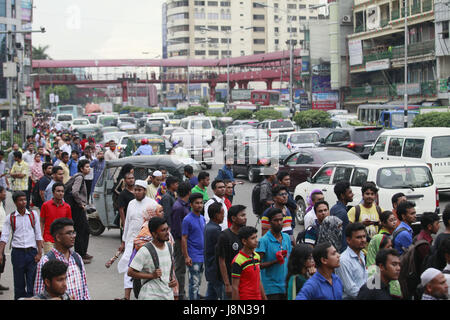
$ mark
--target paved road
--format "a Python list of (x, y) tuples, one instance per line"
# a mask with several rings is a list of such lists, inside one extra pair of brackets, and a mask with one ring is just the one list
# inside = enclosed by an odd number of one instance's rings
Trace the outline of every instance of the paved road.
[[(120, 234), (118, 229), (107, 230), (100, 236), (95, 237), (91, 235), (90, 239), (88, 252), (94, 256), (91, 264), (86, 265), (87, 279), (91, 298), (95, 300), (110, 300), (123, 296), (123, 275), (117, 272), (117, 262), (109, 269), (105, 268), (105, 262), (114, 255), (120, 244)], [(254, 185), (243, 179), (245, 183), (236, 187), (236, 195), (234, 199), (234, 204), (242, 204), (247, 206), (247, 216), (248, 220), (247, 224), (255, 226), (258, 221), (251, 211), (251, 192)], [(9, 246), (8, 244), (6, 253), (7, 257), (5, 272), (1, 275), (0, 284), (10, 287), (10, 291), (6, 291), (0, 296), (0, 300), (13, 300), (13, 290), (12, 267), (10, 259)], [(450, 194), (441, 194), (441, 211), (450, 201)], [(7, 199), (7, 203), (6, 213), (12, 212), (14, 209), (10, 193)], [(221, 165), (214, 165), (210, 172), (211, 179), (215, 178)], [(206, 290), (206, 282), (203, 276), (200, 294), (205, 296)], [(298, 225), (295, 230), (295, 235), (302, 229)], [(260, 225), (256, 228), (260, 231)], [(212, 194), (210, 190), (207, 191)]]

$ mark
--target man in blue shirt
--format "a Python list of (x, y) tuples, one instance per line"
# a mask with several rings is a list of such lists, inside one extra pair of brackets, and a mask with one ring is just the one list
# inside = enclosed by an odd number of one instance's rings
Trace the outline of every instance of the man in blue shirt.
[(338, 276), (333, 271), (340, 266), (340, 255), (331, 243), (323, 242), (314, 247), (313, 252), (313, 256), (317, 270), (315, 274), (311, 278), (307, 280), (298, 294), (295, 300), (342, 300), (343, 287), (341, 281)]
[(393, 241), (393, 247), (402, 255), (411, 245), (413, 241), (413, 231), (411, 226), (416, 220), (416, 216), (415, 203), (410, 201), (403, 201), (398, 205), (397, 210), (397, 214), (398, 218), (401, 222), (399, 226), (395, 230), (392, 237)]
[(272, 208), (266, 213), (270, 224), (270, 231), (265, 234), (260, 240), (258, 246), (255, 251), (261, 256), (261, 278), (266, 295), (269, 300), (286, 300), (286, 286), (285, 286), (288, 269), (288, 258), (292, 250), (292, 246), (290, 238), (286, 233), (282, 232), (284, 216), (282, 210), (278, 208)]
[(365, 256), (362, 251), (366, 246), (366, 233), (365, 226), (361, 223), (356, 222), (347, 225), (345, 232), (348, 245), (347, 249), (340, 255), (340, 267), (336, 269), (336, 273), (339, 277), (343, 284), (343, 299), (356, 299), (360, 289), (367, 281), (368, 274), (366, 268)]
[(199, 291), (201, 283), (202, 274), (204, 269), (204, 241), (205, 219), (201, 213), (203, 209), (203, 195), (200, 193), (194, 193), (188, 198), (191, 205), (191, 212), (183, 219), (182, 226), (182, 238), (181, 242), (182, 246), (182, 252), (185, 259), (185, 263), (188, 268), (189, 274), (189, 300), (199, 300)]
[(152, 146), (148, 144), (148, 140), (144, 138), (144, 139), (141, 140), (141, 144), (138, 148), (133, 154), (133, 156), (142, 155), (153, 155), (153, 150)]
[(195, 187), (198, 183), (198, 179), (193, 173), (193, 167), (190, 165), (186, 165), (184, 168), (184, 175), (187, 179), (189, 182), (191, 186), (191, 189)]
[(78, 159), (79, 155), (78, 151), (74, 150), (71, 153), (71, 158), (67, 164), (69, 168), (70, 176), (71, 176), (75, 175), (78, 171)]
[[(342, 230), (345, 230), (347, 225), (348, 225), (349, 221), (347, 213), (347, 204), (353, 202), (353, 197), (354, 195), (348, 181), (343, 180), (337, 182), (334, 188), (334, 191), (338, 200), (336, 204), (332, 207), (330, 211), (330, 215), (338, 217), (342, 222)], [(347, 247), (347, 244), (345, 232), (342, 232), (342, 245), (340, 250), (341, 254)]]

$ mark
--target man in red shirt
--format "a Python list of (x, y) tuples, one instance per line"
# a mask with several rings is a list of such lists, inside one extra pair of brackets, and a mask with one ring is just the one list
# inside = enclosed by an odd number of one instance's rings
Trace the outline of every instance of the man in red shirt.
[(235, 257), (232, 262), (231, 272), (232, 280), (232, 300), (267, 300), (260, 276), (260, 255), (254, 251), (258, 244), (257, 233), (257, 229), (251, 226), (243, 226), (239, 231), (239, 237), (243, 245), (242, 249)]
[(71, 207), (63, 200), (64, 196), (64, 184), (60, 182), (57, 182), (52, 185), (53, 198), (42, 205), (40, 215), (41, 230), (42, 230), (44, 242), (44, 254), (48, 253), (53, 247), (54, 239), (50, 232), (50, 226), (55, 219), (62, 218), (67, 218), (72, 219)]
[(87, 138), (85, 134), (82, 135), (82, 140), (80, 142), (82, 149), (83, 152), (85, 148), (87, 143), (88, 143), (88, 142)]

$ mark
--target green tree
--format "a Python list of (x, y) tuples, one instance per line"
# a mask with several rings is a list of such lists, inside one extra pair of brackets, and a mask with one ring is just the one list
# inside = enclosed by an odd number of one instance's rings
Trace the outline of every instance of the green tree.
[(309, 110), (305, 111), (301, 111), (296, 114), (293, 119), (297, 125), (301, 128), (325, 127), (330, 127), (332, 122), (330, 114), (325, 111), (321, 110)]
[(253, 115), (253, 112), (249, 110), (231, 110), (225, 115), (234, 119), (232, 120), (242, 120), (251, 119)]
[(413, 127), (450, 127), (450, 112), (428, 112), (430, 113), (421, 114), (416, 116), (413, 121)]
[(283, 117), (282, 113), (279, 111), (272, 110), (268, 109), (270, 110), (261, 110), (257, 111), (254, 115), (256, 119), (261, 122), (261, 121), (273, 119), (279, 119)]
[(40, 44), (38, 47), (32, 46), (32, 59), (35, 60), (52, 60), (52, 58), (47, 54), (48, 48), (49, 50), (49, 45), (43, 46), (43, 48)]
[(202, 106), (190, 106), (189, 108), (185, 110), (185, 115), (188, 116), (199, 114), (201, 113), (206, 114), (208, 109), (206, 107)]
[(63, 85), (59, 85), (52, 87), (48, 87), (45, 92), (45, 96), (43, 97), (43, 101), (44, 105), (50, 105), (49, 98), (50, 93), (55, 93), (53, 94), (58, 95), (59, 100), (58, 104), (67, 104), (71, 103), (71, 92), (67, 86)]

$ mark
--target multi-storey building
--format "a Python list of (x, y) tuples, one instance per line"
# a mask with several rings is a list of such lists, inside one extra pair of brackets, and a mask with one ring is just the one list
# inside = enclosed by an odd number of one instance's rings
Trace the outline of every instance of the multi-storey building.
[[(433, 0), (406, 0), (407, 6), (403, 0), (355, 0), (352, 19), (354, 28), (354, 33), (348, 36), (350, 84), (350, 91), (345, 100), (346, 107), (352, 111), (356, 110), (356, 106), (362, 103), (398, 103), (402, 101), (406, 89), (409, 104), (420, 104), (427, 101), (431, 102), (448, 103), (438, 95), (439, 80), (447, 79), (450, 74), (448, 51), (444, 52), (446, 42), (442, 42), (442, 37), (448, 37), (448, 33), (437, 31), (447, 26), (448, 31), (448, 7), (438, 10)], [(435, 16), (444, 11), (447, 11), (446, 24), (443, 17), (439, 27), (435, 23)], [(405, 87), (405, 34), (407, 38), (407, 83)], [(405, 33), (405, 11), (407, 16), (407, 29)], [(437, 50), (439, 44), (440, 50)]]
[[(233, 0), (214, 1), (202, 0), (198, 1), (180, 0), (169, 0), (164, 4), (163, 12), (167, 21), (167, 39), (163, 41), (163, 50), (167, 49), (167, 57), (193, 58), (197, 59), (210, 58), (214, 59), (279, 51), (288, 49), (287, 41), (292, 37), (300, 46), (304, 41), (305, 37), (304, 32), (309, 22), (314, 23), (327, 19), (326, 8), (315, 8), (315, 6), (327, 1), (321, 0)], [(197, 87), (197, 94), (203, 95), (204, 91)]]

